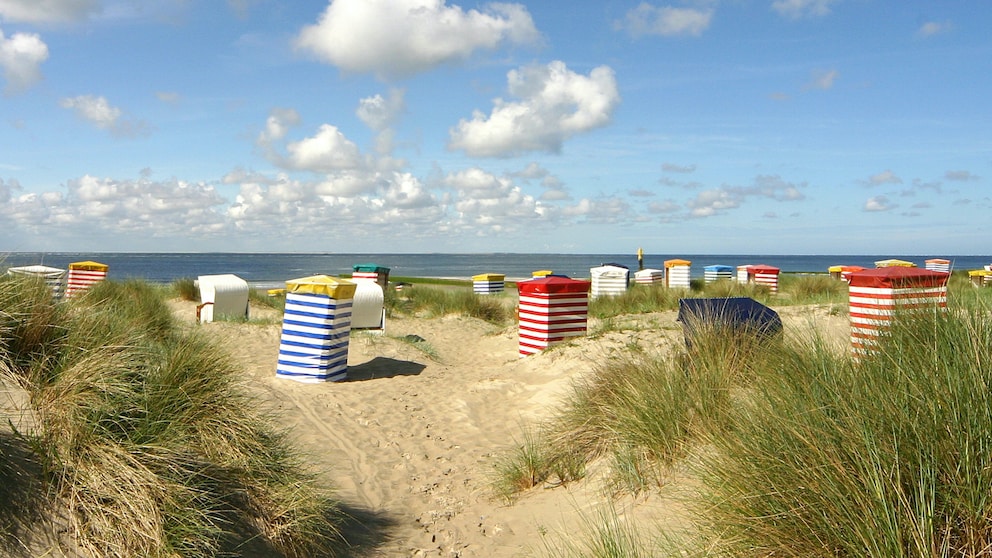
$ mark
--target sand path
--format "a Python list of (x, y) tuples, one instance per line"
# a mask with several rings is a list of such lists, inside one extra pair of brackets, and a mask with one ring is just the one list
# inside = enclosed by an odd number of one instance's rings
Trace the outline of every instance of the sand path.
[[(349, 381), (334, 383), (304, 384), (274, 377), (280, 330), (278, 318), (267, 324), (205, 323), (203, 331), (221, 340), (244, 367), (247, 381), (268, 402), (355, 519), (350, 529), (357, 555), (390, 556), (523, 556), (544, 554), (546, 537), (582, 536), (583, 523), (610, 501), (595, 479), (562, 487), (532, 490), (511, 504), (497, 498), (490, 487), (495, 462), (525, 436), (525, 429), (550, 415), (575, 378), (634, 345), (664, 353), (683, 340), (673, 312), (615, 318), (609, 333), (593, 335), (537, 355), (519, 359), (515, 326), (500, 330), (482, 321), (455, 316), (434, 319), (390, 318), (385, 336), (353, 331), (349, 351)], [(780, 308), (785, 325), (790, 331), (826, 330), (842, 345), (847, 317), (831, 315), (827, 308)], [(678, 523), (680, 505), (658, 494), (610, 503), (637, 521)], [(431, 349), (428, 353), (401, 339), (409, 335), (421, 337)], [(600, 325), (592, 320), (589, 331), (596, 332)]]

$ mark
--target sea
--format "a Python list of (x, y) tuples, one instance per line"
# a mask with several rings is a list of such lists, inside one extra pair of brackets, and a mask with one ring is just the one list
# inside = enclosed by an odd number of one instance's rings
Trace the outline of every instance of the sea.
[[(233, 274), (260, 288), (284, 287), (285, 281), (318, 274), (337, 276), (351, 274), (355, 266), (369, 264), (388, 269), (390, 277), (429, 277), (469, 279), (474, 275), (485, 273), (504, 274), (508, 280), (530, 277), (533, 271), (549, 270), (556, 274), (580, 279), (591, 277), (590, 269), (606, 264), (625, 266), (635, 272), (638, 268), (637, 254), (443, 253), (232, 253), (13, 252), (0, 255), (0, 269), (37, 264), (64, 269), (72, 262), (95, 261), (109, 266), (108, 277), (112, 279), (140, 278), (153, 283), (169, 283), (177, 279), (219, 274)], [(874, 261), (892, 258), (909, 261), (923, 268), (927, 259), (938, 258), (950, 260), (954, 270), (981, 269), (992, 262), (992, 256), (986, 255), (823, 255), (715, 254), (643, 254), (644, 268), (663, 269), (665, 260), (678, 258), (691, 261), (691, 278), (702, 277), (706, 266), (715, 265), (733, 266), (762, 264), (776, 267), (786, 273), (825, 273), (830, 266), (843, 265), (874, 267)]]

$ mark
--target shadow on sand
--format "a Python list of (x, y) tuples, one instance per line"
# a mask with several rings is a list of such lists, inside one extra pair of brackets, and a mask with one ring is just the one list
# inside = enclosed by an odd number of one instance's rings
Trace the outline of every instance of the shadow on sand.
[(377, 357), (367, 362), (348, 367), (347, 377), (346, 381), (362, 381), (400, 376), (408, 376), (419, 375), (427, 365), (410, 361), (406, 361), (383, 357)]

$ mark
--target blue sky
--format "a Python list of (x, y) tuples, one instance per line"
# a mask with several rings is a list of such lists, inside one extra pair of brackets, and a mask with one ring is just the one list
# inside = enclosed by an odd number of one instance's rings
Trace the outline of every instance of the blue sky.
[(886, 254), (989, 254), (992, 165), (992, 8), (985, 1), (779, 0), (460, 2), (437, 0), (0, 0), (0, 251), (491, 252), (655, 253)]

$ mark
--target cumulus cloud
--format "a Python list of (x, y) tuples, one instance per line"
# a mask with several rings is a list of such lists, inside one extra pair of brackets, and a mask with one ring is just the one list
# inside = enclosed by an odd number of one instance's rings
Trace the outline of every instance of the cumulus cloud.
[(536, 162), (529, 162), (522, 170), (511, 173), (514, 177), (515, 176), (527, 179), (538, 179), (543, 178), (549, 175), (549, 171)]
[(704, 190), (686, 204), (691, 217), (707, 217), (715, 215), (730, 209), (738, 208), (749, 198), (764, 198), (782, 202), (803, 200), (806, 196), (799, 190), (806, 187), (806, 183), (795, 184), (787, 182), (775, 175), (762, 175), (755, 178), (754, 185), (745, 187), (737, 186), (725, 186), (718, 188)]
[(119, 136), (134, 136), (147, 133), (148, 125), (142, 121), (125, 118), (123, 112), (120, 108), (111, 105), (104, 96), (82, 95), (80, 96), (60, 99), (60, 107), (74, 111), (77, 116), (99, 128)]
[(818, 70), (813, 72), (810, 80), (805, 87), (807, 90), (811, 89), (826, 90), (831, 89), (839, 76), (839, 72), (834, 69), (830, 70)]
[(609, 123), (620, 98), (614, 73), (609, 67), (601, 66), (593, 69), (587, 77), (569, 70), (562, 61), (554, 61), (545, 66), (531, 66), (508, 72), (508, 87), (510, 95), (521, 100), (513, 102), (496, 99), (492, 113), (488, 116), (476, 110), (471, 120), (462, 119), (450, 132), (449, 148), (464, 150), (469, 156), (484, 157), (512, 156), (531, 151), (558, 152), (565, 140), (576, 134), (604, 126)]
[(902, 179), (890, 170), (886, 170), (877, 174), (870, 176), (865, 183), (869, 186), (875, 186), (887, 184), (899, 184), (904, 183)]
[(578, 217), (584, 222), (596, 224), (613, 224), (629, 221), (634, 214), (630, 205), (627, 201), (615, 196), (592, 200), (584, 198), (573, 205), (562, 208), (562, 214), (573, 218)]
[(62, 23), (82, 20), (99, 9), (99, 0), (0, 0), (0, 19), (12, 22), (37, 23)]
[[(513, 175), (497, 176), (478, 167), (473, 167), (445, 175), (442, 181), (443, 186), (454, 191), (453, 209), (455, 213), (450, 225), (456, 230), (473, 231), (477, 234), (490, 233), (521, 233), (534, 226), (547, 225), (554, 209), (526, 192), (513, 180)], [(542, 196), (542, 200), (549, 201)]]
[(216, 209), (226, 201), (209, 185), (178, 180), (154, 181), (144, 177), (133, 180), (118, 180), (85, 175), (67, 182), (65, 192), (28, 193), (12, 197), (4, 202), (4, 213), (24, 230), (51, 234), (55, 231), (68, 237), (110, 234), (125, 234), (136, 237), (144, 237), (216, 233), (224, 228), (223, 217)]
[(624, 30), (635, 38), (647, 35), (674, 36), (686, 35), (691, 36), (699, 36), (709, 27), (713, 14), (713, 10), (704, 10), (689, 8), (678, 8), (666, 6), (656, 6), (643, 2), (627, 12), (624, 20), (616, 23), (615, 27)]
[(774, 0), (771, 5), (772, 9), (785, 17), (792, 19), (799, 19), (809, 17), (818, 17), (830, 14), (830, 6), (838, 0)]
[(938, 22), (931, 21), (923, 24), (917, 31), (917, 36), (924, 38), (928, 38), (933, 36), (951, 31), (953, 29), (953, 25), (950, 21)]
[(325, 180), (311, 181), (296, 180), (282, 174), (271, 180), (248, 180), (242, 183), (234, 200), (225, 214), (234, 229), (249, 234), (265, 236), (277, 231), (281, 235), (346, 235), (352, 239), (364, 236), (377, 238), (392, 231), (397, 224), (402, 224), (397, 233), (404, 238), (422, 237), (445, 225), (442, 204), (417, 178), (407, 173), (392, 172), (384, 173), (337, 173)]
[(296, 110), (289, 108), (273, 108), (267, 118), (265, 127), (256, 140), (256, 144), (263, 147), (267, 147), (273, 142), (278, 141), (284, 138), (290, 129), (300, 123), (300, 116)]
[(352, 170), (360, 167), (363, 163), (362, 157), (356, 144), (347, 139), (337, 127), (325, 123), (319, 129), (315, 135), (296, 142), (292, 142), (287, 145), (288, 156), (285, 160), (287, 166), (292, 169), (323, 173), (329, 173), (338, 170)]
[(404, 95), (404, 90), (393, 88), (385, 98), (380, 94), (361, 99), (356, 114), (370, 129), (380, 132), (394, 124), (405, 108)]
[(866, 212), (882, 212), (891, 210), (899, 206), (890, 203), (892, 202), (884, 195), (880, 195), (869, 198), (865, 203), (863, 209)]
[(297, 48), (311, 53), (321, 60), (349, 72), (372, 73), (382, 78), (404, 77), (428, 70), (442, 64), (467, 59), (478, 50), (495, 50), (504, 45), (534, 44), (539, 40), (539, 34), (527, 9), (522, 4), (494, 3), (484, 6), (481, 11), (473, 9), (466, 11), (455, 5), (446, 5), (445, 0), (332, 0), (317, 22), (302, 29), (296, 39)]
[(26, 33), (16, 33), (7, 39), (0, 29), (0, 71), (3, 75), (5, 80), (4, 93), (13, 94), (22, 92), (41, 79), (42, 75), (40, 68), (41, 64), (48, 59), (49, 53), (47, 46), (38, 35)]

